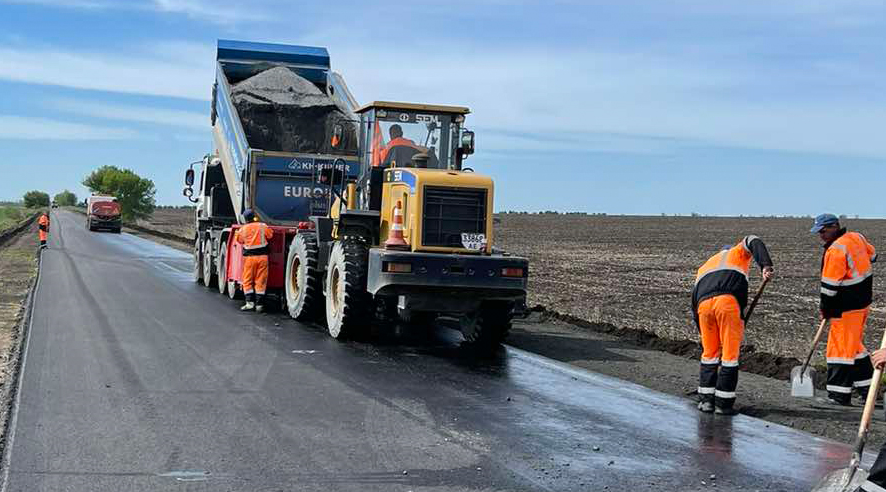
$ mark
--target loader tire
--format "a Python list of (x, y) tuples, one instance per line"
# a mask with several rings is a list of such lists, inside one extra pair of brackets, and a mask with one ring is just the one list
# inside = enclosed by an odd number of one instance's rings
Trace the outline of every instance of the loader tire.
[(368, 247), (358, 240), (348, 239), (334, 243), (329, 258), (326, 279), (326, 315), (328, 330), (332, 338), (343, 339), (370, 331), (371, 295), (366, 291), (367, 279)]
[(198, 239), (195, 239), (194, 243), (193, 256), (194, 261), (193, 274), (193, 279), (195, 283), (201, 283), (203, 279), (203, 266), (202, 250), (201, 246), (202, 242)]
[(319, 248), (316, 234), (310, 233), (297, 234), (290, 247), (286, 265), (285, 298), (289, 313), (292, 318), (303, 321), (311, 321), (317, 318), (323, 302), (322, 282), (321, 273), (318, 269)]
[(463, 345), (470, 348), (485, 349), (493, 349), (505, 339), (511, 328), (511, 323), (513, 312), (513, 302), (487, 302), (482, 304), (477, 313), (463, 316), (460, 325), (465, 340)]
[(210, 238), (205, 238), (203, 245), (203, 268), (203, 284), (208, 288), (214, 287), (217, 280), (217, 276), (212, 262), (212, 242)]

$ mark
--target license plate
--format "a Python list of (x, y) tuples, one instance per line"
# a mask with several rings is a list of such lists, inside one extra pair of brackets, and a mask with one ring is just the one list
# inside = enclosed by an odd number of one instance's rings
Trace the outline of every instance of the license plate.
[(465, 248), (470, 250), (479, 251), (485, 249), (487, 243), (485, 234), (481, 233), (462, 233), (462, 243)]

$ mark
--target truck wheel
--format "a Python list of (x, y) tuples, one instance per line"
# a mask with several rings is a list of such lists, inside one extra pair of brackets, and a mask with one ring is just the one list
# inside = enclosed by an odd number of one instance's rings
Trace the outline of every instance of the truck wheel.
[(369, 307), (371, 298), (366, 291), (368, 249), (362, 242), (355, 240), (336, 241), (330, 254), (326, 280), (326, 314), (328, 330), (332, 338), (341, 339), (358, 334), (361, 328), (368, 328)]
[(203, 262), (201, 250), (201, 242), (199, 239), (195, 239), (194, 244), (193, 255), (194, 261), (193, 274), (193, 278), (194, 282), (198, 283), (202, 282), (203, 276), (203, 271), (202, 266)]
[(233, 300), (237, 299), (241, 299), (243, 296), (242, 290), (239, 286), (237, 282), (233, 280), (228, 280), (227, 285), (227, 293), (229, 298)]
[(319, 251), (317, 235), (309, 233), (297, 234), (290, 247), (286, 265), (285, 298), (289, 313), (292, 318), (304, 321), (308, 321), (315, 318), (322, 303), (322, 297), (321, 272), (317, 270)]
[(217, 271), (216, 275), (217, 279), (217, 285), (219, 293), (223, 295), (226, 294), (228, 281), (227, 280), (227, 241), (223, 241), (221, 245), (218, 260)]
[(214, 268), (212, 262), (212, 242), (210, 238), (204, 239), (203, 248), (203, 283), (207, 288), (211, 288), (217, 280)]
[(503, 341), (511, 328), (513, 306), (512, 302), (485, 302), (477, 312), (463, 316), (460, 321), (460, 327), (465, 340), (463, 345), (474, 348), (493, 348)]

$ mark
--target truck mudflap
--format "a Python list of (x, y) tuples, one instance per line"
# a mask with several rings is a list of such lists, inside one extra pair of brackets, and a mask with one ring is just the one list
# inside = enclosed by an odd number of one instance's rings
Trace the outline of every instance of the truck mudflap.
[(404, 252), (373, 248), (369, 252), (367, 290), (374, 295), (400, 295), (418, 292), (447, 294), (456, 292), (471, 296), (481, 296), (485, 299), (519, 300), (525, 297), (528, 273), (528, 260), (524, 258), (499, 255), (470, 255)]

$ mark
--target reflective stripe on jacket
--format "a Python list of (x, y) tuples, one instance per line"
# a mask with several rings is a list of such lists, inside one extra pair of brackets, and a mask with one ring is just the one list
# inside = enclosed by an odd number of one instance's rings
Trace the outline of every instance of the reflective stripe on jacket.
[(706, 299), (716, 296), (726, 294), (733, 295), (737, 300), (743, 313), (747, 304), (748, 292), (748, 278), (750, 263), (753, 258), (761, 268), (773, 265), (765, 244), (756, 236), (751, 235), (744, 238), (731, 248), (725, 249), (711, 257), (698, 269), (694, 287), (692, 293), (692, 309), (697, 324), (698, 320), (698, 305)]
[(261, 222), (252, 222), (240, 228), (235, 235), (235, 240), (244, 246), (244, 256), (251, 256), (264, 255), (268, 254), (268, 242), (273, 236), (273, 230), (265, 224)]
[(872, 263), (876, 261), (876, 251), (863, 235), (843, 229), (837, 239), (825, 246), (825, 251), (822, 260), (821, 283), (821, 309), (827, 317), (839, 317), (843, 312), (866, 308), (871, 304), (873, 279)]

